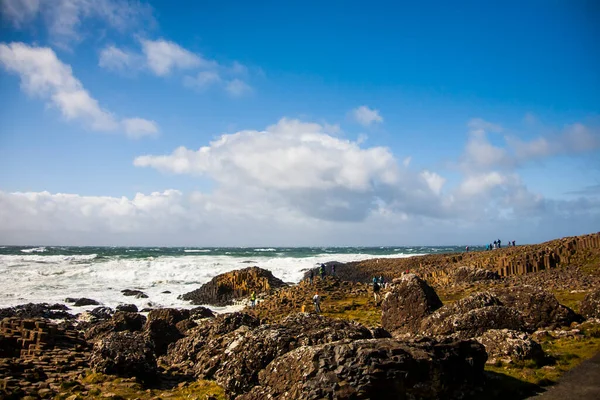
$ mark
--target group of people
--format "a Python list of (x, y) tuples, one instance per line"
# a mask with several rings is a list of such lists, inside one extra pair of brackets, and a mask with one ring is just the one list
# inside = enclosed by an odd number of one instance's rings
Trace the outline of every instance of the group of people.
[[(486, 250), (498, 249), (502, 247), (502, 243), (500, 239), (498, 239), (492, 243), (486, 244)], [(516, 246), (516, 243), (513, 239), (512, 243), (511, 241), (508, 241), (508, 243), (507, 247), (512, 247)]]

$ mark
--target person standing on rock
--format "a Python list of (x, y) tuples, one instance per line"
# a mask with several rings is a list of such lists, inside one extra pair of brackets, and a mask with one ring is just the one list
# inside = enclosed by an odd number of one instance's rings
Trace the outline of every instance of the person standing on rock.
[(313, 297), (313, 302), (315, 306), (315, 312), (318, 314), (322, 313), (321, 312), (320, 304), (321, 300), (320, 295), (319, 297), (318, 293), (317, 291)]
[(314, 274), (314, 270), (312, 269), (311, 268), (309, 277), (310, 285), (313, 285)]
[(250, 304), (251, 308), (255, 308), (256, 302), (256, 296), (255, 291), (252, 291), (250, 298)]
[(331, 267), (331, 275), (334, 276), (335, 276), (335, 265), (334, 263)]
[(326, 265), (322, 264), (321, 263), (319, 271), (320, 273), (321, 279), (324, 279), (325, 277), (325, 266)]
[(380, 289), (380, 287), (379, 283), (375, 280), (373, 283), (373, 286), (374, 300), (377, 306), (380, 299), (379, 293)]

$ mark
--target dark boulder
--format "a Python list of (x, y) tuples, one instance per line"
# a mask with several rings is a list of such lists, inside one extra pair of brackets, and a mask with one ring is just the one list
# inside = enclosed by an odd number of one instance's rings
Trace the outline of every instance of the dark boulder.
[(189, 310), (191, 319), (196, 319), (211, 318), (215, 316), (215, 314), (209, 309), (205, 307), (199, 306), (200, 307), (196, 307)]
[(545, 356), (544, 352), (540, 344), (531, 339), (531, 337), (526, 333), (505, 329), (500, 330), (492, 329), (485, 332), (474, 340), (484, 345), (488, 355), (488, 359), (487, 363), (492, 364), (498, 361), (510, 362), (526, 360), (533, 360), (539, 363), (543, 361)]
[(600, 288), (587, 294), (585, 298), (581, 301), (580, 306), (580, 310), (581, 314), (587, 318), (600, 318)]
[(79, 298), (74, 302), (74, 306), (80, 307), (83, 306), (95, 305), (99, 305), (101, 304), (97, 301), (92, 299), (86, 298)]
[(479, 336), (489, 329), (509, 329), (523, 332), (526, 328), (523, 318), (517, 310), (504, 306), (497, 297), (488, 292), (480, 292), (444, 306), (423, 320), (419, 331), (424, 335), (437, 336), (452, 336), (463, 339), (472, 338)]
[(152, 344), (142, 333), (124, 331), (110, 333), (106, 336), (95, 343), (90, 358), (90, 365), (96, 372), (124, 377), (135, 377), (143, 381), (148, 381), (152, 379), (156, 376), (157, 370), (156, 361)]
[(247, 298), (253, 291), (257, 293), (268, 293), (277, 288), (288, 286), (283, 281), (273, 276), (272, 272), (256, 267), (250, 267), (241, 270), (237, 270), (229, 272), (216, 276), (212, 280), (193, 291), (179, 296), (180, 299), (187, 300), (197, 305), (206, 304), (221, 306), (231, 305), (235, 299)]
[(201, 350), (209, 340), (214, 339), (227, 334), (236, 330), (243, 326), (253, 328), (260, 325), (259, 320), (254, 317), (244, 313), (235, 312), (237, 313), (221, 314), (214, 318), (201, 320), (197, 327), (192, 328), (185, 332), (185, 337), (169, 345), (167, 354), (161, 358), (166, 364), (176, 366), (183, 366), (189, 363), (193, 364), (197, 361), (197, 357)]
[(0, 319), (11, 317), (16, 317), (25, 319), (34, 318), (61, 319), (75, 319), (74, 315), (67, 311), (71, 309), (63, 304), (59, 304), (57, 303), (52, 305), (47, 303), (28, 303), (26, 304), (0, 309)]
[(131, 312), (137, 313), (138, 311), (138, 307), (134, 304), (121, 304), (116, 306), (116, 311)]
[(354, 340), (372, 338), (371, 332), (365, 327), (354, 322), (303, 313), (297, 313), (289, 316), (279, 323), (274, 324), (262, 325), (254, 329), (243, 327), (228, 334), (209, 341), (196, 356), (195, 376), (205, 379), (214, 379), (230, 393), (243, 393), (249, 390), (258, 383), (258, 372), (264, 368), (274, 359), (298, 347), (329, 343), (345, 339)]
[(421, 321), (426, 317), (442, 306), (442, 303), (434, 290), (423, 280), (414, 274), (407, 274), (394, 281), (391, 291), (387, 293), (381, 305), (382, 311), (382, 326), (393, 335), (412, 334), (416, 333), (420, 330)]
[(455, 399), (469, 397), (479, 392), (484, 380), (483, 369), (487, 357), (483, 346), (473, 341), (408, 343), (389, 339), (369, 339), (371, 340), (344, 341), (313, 346), (304, 346), (287, 353), (271, 362), (259, 375), (259, 385), (246, 394), (239, 396), (238, 400), (261, 400), (266, 398), (315, 400), (320, 399)]
[(554, 295), (548, 291), (530, 286), (519, 286), (499, 289), (492, 291), (505, 306), (511, 307), (516, 309), (522, 314), (528, 329), (533, 330), (541, 328), (556, 328), (564, 326), (568, 326), (573, 322), (581, 322), (582, 318), (578, 315), (570, 308), (560, 304)]
[(84, 336), (88, 340), (96, 340), (105, 336), (109, 333), (115, 332), (126, 331), (132, 332), (141, 331), (144, 325), (146, 318), (141, 314), (117, 311), (111, 319), (93, 324), (85, 330)]
[(114, 314), (114, 310), (109, 307), (97, 307), (92, 310), (88, 312), (93, 319), (98, 320), (107, 320), (111, 318)]
[(177, 326), (179, 322), (189, 318), (189, 310), (182, 310), (171, 308), (163, 308), (161, 309), (155, 309), (149, 312), (144, 329), (150, 339), (154, 344), (157, 355), (162, 355), (166, 353), (169, 345), (170, 344), (180, 339), (184, 336)]
[(134, 296), (137, 298), (148, 298), (148, 296), (143, 292), (139, 290), (138, 290), (125, 289), (120, 292), (125, 296)]
[(456, 269), (453, 275), (453, 279), (455, 283), (472, 283), (481, 281), (492, 280), (497, 280), (501, 278), (496, 272), (480, 268), (473, 268), (464, 266)]

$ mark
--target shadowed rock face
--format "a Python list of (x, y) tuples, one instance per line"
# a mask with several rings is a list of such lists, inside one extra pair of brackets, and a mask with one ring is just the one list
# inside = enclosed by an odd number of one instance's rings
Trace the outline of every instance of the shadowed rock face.
[(217, 276), (210, 281), (194, 291), (184, 294), (178, 298), (190, 301), (194, 304), (206, 304), (218, 306), (224, 306), (232, 304), (233, 300), (237, 299), (246, 298), (254, 291), (257, 293), (270, 292), (276, 288), (287, 286), (285, 282), (273, 276), (271, 272), (257, 267), (251, 267), (222, 274)]
[(580, 310), (583, 316), (587, 318), (600, 318), (600, 287), (594, 291), (588, 293), (580, 305)]
[(177, 326), (178, 323), (189, 318), (190, 314), (189, 310), (182, 310), (170, 308), (165, 308), (161, 309), (156, 309), (149, 312), (146, 323), (144, 328), (147, 336), (153, 342), (157, 355), (162, 355), (166, 353), (169, 344), (175, 342), (184, 336)]
[(442, 306), (442, 303), (434, 290), (424, 281), (414, 274), (407, 274), (400, 278), (395, 280), (391, 291), (386, 295), (382, 305), (382, 324), (383, 328), (395, 335), (419, 332), (422, 320), (429, 315)]
[(92, 351), (90, 358), (90, 365), (97, 372), (108, 374), (112, 374), (124, 377), (135, 377), (145, 381), (152, 379), (156, 375), (157, 367), (152, 344), (143, 334), (124, 331), (110, 333), (105, 337), (96, 342)]
[(498, 330), (492, 329), (487, 331), (482, 335), (476, 338), (478, 342), (484, 345), (488, 356), (488, 363), (492, 364), (499, 360), (506, 362), (525, 360), (529, 360), (542, 361), (545, 356), (544, 352), (540, 344), (531, 339), (528, 334), (506, 329)]
[(525, 323), (519, 312), (515, 309), (504, 306), (500, 299), (488, 292), (481, 292), (444, 306), (423, 320), (420, 327), (421, 333), (425, 335), (438, 336), (451, 336), (459, 338), (471, 338), (481, 335), (489, 329), (508, 329), (520, 331), (525, 330)]
[(346, 399), (440, 399), (462, 398), (472, 393), (474, 388), (483, 383), (483, 367), (487, 357), (483, 346), (473, 341), (408, 343), (389, 339), (369, 339), (371, 340), (344, 341), (314, 346), (304, 346), (287, 353), (271, 362), (259, 375), (260, 386), (256, 386), (248, 393), (236, 398), (240, 400), (256, 400), (269, 398), (286, 399), (321, 399), (325, 398)]
[(505, 306), (511, 307), (517, 309), (522, 315), (528, 329), (533, 330), (546, 327), (555, 328), (569, 325), (573, 322), (583, 320), (574, 311), (567, 307), (560, 304), (554, 295), (547, 291), (529, 286), (515, 287), (494, 290), (494, 293)]
[(264, 325), (252, 329), (246, 326), (220, 337), (210, 338), (206, 344), (196, 356), (195, 376), (206, 379), (214, 379), (225, 388), (227, 392), (237, 394), (246, 392), (258, 383), (258, 373), (270, 363), (275, 358), (301, 346), (328, 343), (344, 339), (353, 340), (371, 338), (372, 334), (368, 329), (357, 323), (301, 313), (286, 317), (281, 323)]

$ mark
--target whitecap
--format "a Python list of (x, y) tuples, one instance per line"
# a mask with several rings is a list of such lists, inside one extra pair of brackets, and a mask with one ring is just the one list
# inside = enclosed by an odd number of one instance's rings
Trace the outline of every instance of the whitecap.
[(38, 248), (21, 249), (20, 251), (24, 253), (25, 253), (44, 252), (48, 250), (44, 247), (36, 247)]

